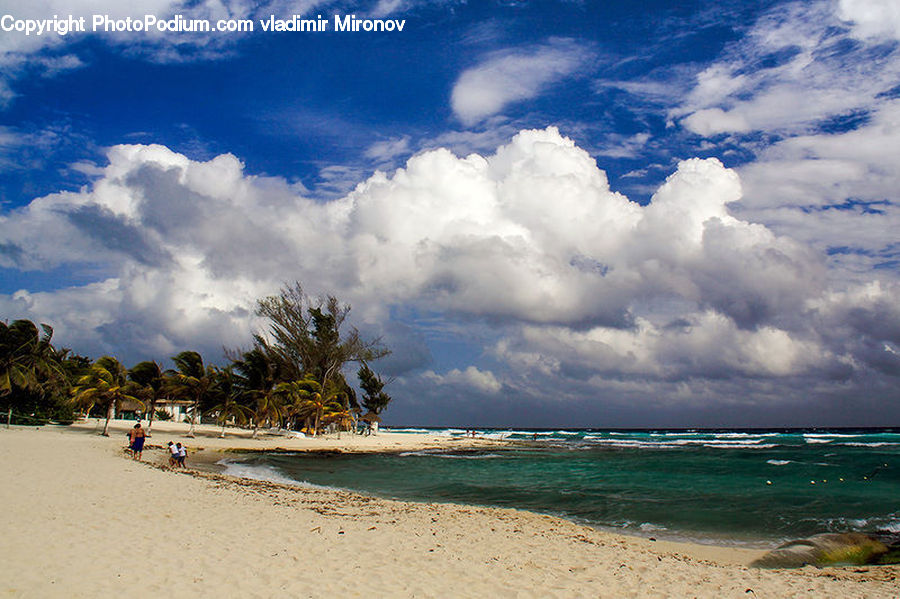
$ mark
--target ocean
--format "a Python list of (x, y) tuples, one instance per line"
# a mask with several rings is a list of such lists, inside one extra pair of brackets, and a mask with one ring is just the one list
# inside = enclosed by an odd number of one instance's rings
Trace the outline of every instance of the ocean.
[[(222, 460), (228, 474), (295, 484), (343, 488), (381, 497), (418, 501), (447, 502), (519, 508), (562, 517), (599, 528), (650, 537), (735, 546), (768, 547), (775, 543), (823, 532), (891, 530), (900, 533), (900, 429), (780, 430), (486, 430), (476, 431), (482, 437), (522, 441), (522, 446), (476, 451), (422, 451), (391, 454), (346, 455), (314, 455), (298, 453), (256, 454)], [(402, 433), (425, 432), (450, 436), (465, 435), (461, 429), (390, 429)]]

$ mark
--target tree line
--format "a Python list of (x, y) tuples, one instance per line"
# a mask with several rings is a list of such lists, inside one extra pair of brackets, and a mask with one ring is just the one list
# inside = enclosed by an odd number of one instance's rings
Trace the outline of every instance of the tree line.
[[(107, 417), (102, 434), (108, 435), (109, 421), (124, 403), (135, 405), (147, 414), (150, 430), (161, 400), (182, 400), (190, 403), (191, 437), (200, 414), (214, 417), (224, 432), (227, 423), (252, 426), (255, 438), (260, 427), (279, 426), (318, 435), (327, 424), (346, 430), (356, 426), (359, 419), (376, 420), (392, 398), (383, 390), (387, 382), (370, 367), (370, 363), (390, 353), (378, 339), (365, 340), (358, 331), (345, 323), (351, 307), (332, 296), (310, 298), (298, 282), (256, 302), (256, 314), (268, 320), (268, 334), (254, 333), (251, 348), (226, 350), (227, 366), (208, 365), (197, 351), (183, 351), (172, 357), (174, 368), (165, 369), (155, 361), (141, 361), (129, 369), (113, 356), (104, 356), (94, 361), (52, 345), (53, 328), (26, 320), (0, 323), (0, 407), (7, 411), (7, 423), (37, 424), (49, 421), (72, 421), (78, 413), (87, 414), (98, 411)], [(345, 378), (346, 365), (359, 363), (357, 372), (362, 398)]]

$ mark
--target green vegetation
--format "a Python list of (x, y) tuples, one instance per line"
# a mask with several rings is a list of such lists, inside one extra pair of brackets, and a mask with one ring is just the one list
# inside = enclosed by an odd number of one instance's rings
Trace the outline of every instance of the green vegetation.
[(371, 413), (378, 415), (386, 408), (392, 398), (382, 390), (387, 383), (380, 378), (376, 373), (369, 368), (367, 364), (363, 364), (357, 374), (360, 381), (360, 385), (364, 393), (363, 406)]
[(182, 397), (188, 397), (192, 403), (190, 422), (191, 426), (187, 437), (194, 437), (195, 425), (202, 404), (214, 397), (216, 393), (215, 385), (217, 381), (217, 373), (214, 367), (204, 365), (201, 355), (195, 351), (184, 351), (172, 357), (177, 370), (170, 374), (171, 385), (174, 393)]
[(368, 363), (386, 355), (390, 352), (380, 344), (380, 340), (365, 340), (355, 328), (343, 327), (351, 307), (330, 296), (314, 300), (306, 295), (299, 283), (282, 289), (279, 295), (266, 297), (258, 302), (256, 315), (268, 318), (270, 325), (271, 344), (259, 334), (255, 338), (255, 350), (264, 354), (274, 370), (280, 374), (280, 383), (296, 383), (303, 391), (287, 392), (287, 387), (281, 386), (282, 396), (290, 397), (291, 415), (305, 421), (304, 429), (318, 435), (323, 422), (345, 427), (360, 410), (355, 393), (346, 381), (342, 371), (348, 363)]
[(90, 368), (87, 374), (78, 379), (77, 385), (73, 390), (73, 400), (77, 406), (86, 408), (84, 413), (89, 413), (95, 404), (99, 404), (104, 410), (106, 414), (106, 420), (102, 435), (108, 436), (109, 421), (113, 418), (123, 402), (128, 401), (143, 406), (142, 402), (135, 396), (139, 389), (137, 385), (127, 379), (128, 371), (118, 360), (110, 356), (104, 356), (97, 360)]
[[(392, 399), (383, 390), (386, 383), (368, 364), (390, 353), (377, 339), (367, 340), (345, 322), (351, 307), (330, 296), (311, 299), (297, 283), (258, 301), (256, 314), (269, 320), (268, 332), (255, 334), (250, 350), (226, 350), (227, 367), (205, 364), (200, 353), (188, 349), (171, 357), (175, 369), (165, 370), (155, 361), (141, 361), (128, 370), (114, 356), (104, 356), (93, 362), (88, 358), (71, 354), (69, 349), (55, 349), (51, 342), (53, 331), (47, 324), (38, 326), (26, 319), (0, 323), (0, 408), (6, 412), (7, 423), (42, 424), (51, 420), (71, 422), (76, 412), (106, 416), (103, 434), (107, 436), (109, 423), (121, 410), (147, 411), (149, 433), (154, 418), (169, 420), (172, 405), (189, 406), (190, 436), (201, 413), (214, 418), (222, 427), (222, 437), (228, 424), (252, 426), (254, 438), (260, 427), (283, 426), (318, 436), (326, 425), (341, 430), (354, 429), (364, 409), (376, 418)], [(345, 368), (352, 363), (360, 364), (358, 375), (364, 398), (360, 407), (355, 391), (345, 378)]]
[(55, 349), (51, 341), (54, 330), (46, 324), (39, 325), (41, 330), (30, 320), (17, 320), (9, 324), (0, 321), (0, 407), (6, 415), (6, 424), (43, 424), (51, 420), (70, 422), (74, 417), (73, 407), (69, 399), (69, 391), (76, 380), (85, 373), (90, 365), (90, 359), (76, 355), (71, 355), (69, 349)]
[[(154, 361), (144, 361), (137, 364), (129, 370), (128, 377), (140, 388), (136, 391), (148, 408), (148, 418), (147, 435), (151, 435), (153, 421), (158, 412), (157, 405), (169, 389), (165, 386), (167, 381), (160, 365)], [(161, 410), (164, 418), (169, 414)]]

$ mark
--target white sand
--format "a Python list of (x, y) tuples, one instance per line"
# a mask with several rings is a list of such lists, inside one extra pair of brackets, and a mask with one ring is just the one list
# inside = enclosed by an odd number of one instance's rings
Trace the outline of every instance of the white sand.
[[(307, 437), (297, 437), (292, 434), (270, 434), (260, 429), (258, 438), (253, 439), (251, 430), (226, 428), (225, 437), (220, 439), (221, 427), (210, 425), (196, 426), (195, 439), (188, 438), (189, 425), (184, 423), (154, 422), (151, 429), (153, 436), (147, 441), (152, 445), (164, 445), (170, 440), (186, 443), (195, 449), (239, 449), (262, 450), (285, 449), (294, 451), (313, 450), (331, 450), (347, 452), (392, 451), (406, 451), (430, 448), (496, 446), (498, 442), (487, 439), (465, 439), (429, 434), (395, 433), (383, 431), (371, 436), (355, 435), (348, 433), (324, 435), (317, 438)], [(135, 421), (111, 421), (110, 435), (124, 443), (125, 435)], [(72, 426), (77, 429), (99, 433), (103, 428), (103, 420), (92, 419)]]
[[(100, 437), (89, 427), (0, 428), (0, 596), (42, 597), (516, 597), (899, 597), (897, 567), (775, 571), (754, 570), (741, 566), (759, 552), (676, 545), (608, 534), (555, 518), (520, 511), (441, 504), (420, 504), (368, 498), (348, 492), (300, 489), (228, 479), (217, 475), (186, 475), (131, 461), (123, 456), (125, 422), (108, 438)], [(342, 438), (341, 445), (364, 443), (405, 449), (429, 444), (414, 435), (381, 435), (375, 439)], [(292, 440), (288, 445), (269, 439), (258, 443), (284, 447), (338, 444), (337, 440)], [(162, 445), (178, 431), (159, 428), (150, 443)], [(162, 449), (150, 449), (144, 455), (158, 462), (165, 461)], [(219, 441), (204, 437), (192, 442), (209, 447)], [(224, 446), (246, 443), (227, 438)]]

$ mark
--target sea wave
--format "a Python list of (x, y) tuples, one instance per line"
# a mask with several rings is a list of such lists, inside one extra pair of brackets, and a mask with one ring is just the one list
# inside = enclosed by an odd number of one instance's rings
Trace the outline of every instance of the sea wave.
[(736, 440), (704, 439), (682, 439), (673, 441), (674, 444), (683, 445), (725, 446), (750, 446), (762, 444), (763, 440), (761, 439)]
[(671, 449), (701, 447), (724, 449), (771, 449), (779, 446), (772, 443), (764, 443), (762, 439), (752, 440), (732, 440), (698, 439), (650, 440), (599, 438), (595, 437), (589, 438), (583, 439), (588, 442), (588, 446), (603, 446), (646, 449)]
[(582, 433), (575, 433), (568, 431), (534, 431), (512, 430), (505, 431), (484, 432), (480, 431), (476, 434), (488, 438), (492, 436), (500, 435), (504, 438), (531, 438), (535, 436), (543, 437), (565, 435), (579, 435)]
[(896, 446), (900, 446), (900, 443), (888, 442), (873, 442), (869, 443), (857, 442), (844, 442), (837, 445), (860, 447), (875, 447)]
[(894, 513), (885, 516), (862, 518), (846, 518), (842, 517), (814, 520), (819, 526), (826, 530), (839, 531), (844, 531), (849, 530), (863, 532), (885, 531), (896, 533), (900, 533), (900, 514)]
[(267, 465), (257, 465), (234, 461), (226, 458), (217, 462), (217, 463), (225, 468), (223, 474), (239, 478), (269, 482), (311, 489), (334, 490), (343, 490), (338, 487), (316, 484), (305, 481), (297, 480), (287, 476), (277, 469)]
[(436, 431), (427, 429), (419, 428), (386, 428), (386, 430), (392, 433), (438, 433), (441, 431)]
[(887, 530), (885, 531), (900, 533), (900, 519), (898, 519), (885, 523), (880, 526), (879, 530)]
[(232, 461), (226, 458), (216, 463), (224, 467), (224, 474), (240, 478), (265, 481), (283, 484), (297, 485), (302, 483), (294, 479), (286, 476), (274, 467), (263, 465), (254, 465), (241, 462)]
[(773, 465), (780, 466), (786, 465), (794, 462), (791, 460), (783, 460), (771, 459), (766, 461), (766, 463)]
[(492, 453), (483, 454), (481, 453), (454, 453), (438, 450), (420, 450), (416, 451), (405, 452), (398, 454), (401, 457), (431, 457), (447, 459), (469, 459), (473, 460), (484, 459), (492, 459), (504, 457), (503, 455)]

